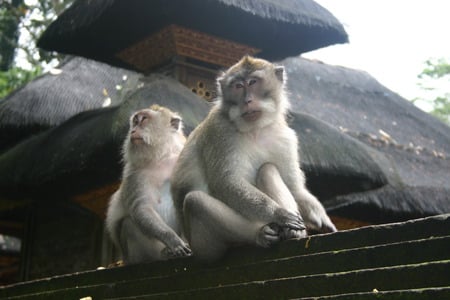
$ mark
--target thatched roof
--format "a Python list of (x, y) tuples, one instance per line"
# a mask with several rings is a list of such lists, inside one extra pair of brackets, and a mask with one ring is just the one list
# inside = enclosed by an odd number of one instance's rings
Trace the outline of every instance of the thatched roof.
[(348, 41), (347, 35), (341, 24), (332, 14), (312, 0), (284, 0), (280, 1), (262, 0), (174, 0), (170, 1), (160, 0), (149, 1), (133, 0), (102, 0), (92, 1), (78, 0), (48, 27), (38, 42), (38, 46), (44, 49), (83, 56), (112, 64), (118, 66), (131, 68), (116, 57), (117, 53), (169, 25), (174, 24), (261, 49), (260, 56), (269, 59), (279, 59), (338, 43), (344, 43)]
[[(385, 156), (390, 162), (390, 168), (396, 172), (399, 180), (389, 180), (385, 187), (365, 193), (351, 193), (327, 200), (327, 206), (332, 213), (347, 217), (360, 215), (361, 219), (376, 222), (394, 221), (409, 217), (426, 216), (450, 211), (450, 194), (448, 188), (450, 184), (450, 128), (439, 120), (420, 110), (409, 102), (380, 84), (375, 79), (365, 72), (325, 64), (300, 58), (283, 60), (288, 73), (288, 82), (293, 110), (306, 113), (325, 121), (339, 131), (358, 140)], [(335, 150), (340, 153), (334, 155), (345, 155), (345, 151)], [(345, 176), (346, 170), (340, 169), (340, 175)]]
[(57, 199), (66, 195), (74, 195), (90, 189), (115, 182), (120, 179), (121, 169), (121, 160), (120, 149), (127, 131), (129, 117), (133, 111), (148, 107), (152, 104), (164, 105), (176, 111), (182, 111), (186, 129), (190, 131), (205, 117), (208, 110), (208, 105), (175, 80), (162, 76), (154, 75), (139, 84), (138, 88), (128, 96), (126, 101), (115, 107), (97, 109), (78, 114), (60, 125), (28, 139), (20, 143), (0, 156), (0, 189), (3, 197), (14, 199), (21, 199), (30, 197), (36, 199), (51, 195), (50, 199)]
[[(120, 147), (127, 131), (128, 117), (131, 112), (154, 103), (165, 105), (181, 113), (185, 121), (188, 134), (206, 115), (210, 106), (200, 99), (187, 88), (170, 78), (160, 75), (153, 75), (143, 79), (144, 84), (139, 83), (136, 90), (125, 96), (125, 101), (117, 107), (99, 109), (82, 113), (54, 128), (23, 142), (0, 156), (0, 189), (10, 198), (34, 197), (38, 198), (51, 194), (53, 199), (57, 195), (74, 195), (119, 180), (121, 167), (120, 158)], [(301, 150), (302, 161), (308, 174), (308, 183), (313, 190), (324, 199), (334, 196), (380, 188), (396, 175), (387, 167), (388, 163), (382, 155), (349, 136), (343, 134), (324, 123), (307, 115), (294, 113), (289, 121), (298, 132), (301, 140), (305, 142)], [(342, 177), (342, 170), (347, 172)]]
[(377, 189), (390, 182), (398, 183), (400, 180), (390, 161), (378, 151), (343, 133), (329, 125), (307, 114), (293, 112), (290, 118), (290, 125), (298, 134), (300, 142), (300, 154), (302, 167), (306, 174), (308, 187), (324, 202), (331, 198), (341, 195)]
[(112, 101), (110, 105), (115, 105), (114, 100), (118, 91), (115, 86), (125, 86), (130, 76), (134, 76), (134, 72), (116, 68), (100, 63), (77, 57), (72, 57), (67, 59), (55, 70), (51, 73), (46, 73), (12, 93), (0, 101), (0, 152), (13, 145), (23, 138), (57, 125), (83, 111), (99, 108), (108, 103), (108, 97)]
[(450, 153), (450, 128), (434, 117), (422, 111), (408, 101), (379, 83), (369, 73), (343, 67), (329, 65), (316, 61), (299, 58), (292, 58), (280, 62), (286, 66), (288, 77), (288, 89), (292, 97), (294, 110), (308, 113), (338, 128), (340, 127), (349, 132), (375, 135), (380, 136), (379, 130), (386, 132), (399, 144), (407, 145), (412, 144)]
[(382, 188), (362, 193), (353, 193), (337, 197), (327, 202), (327, 209), (330, 214), (357, 219), (373, 223), (383, 223), (404, 221), (407, 220), (446, 213), (450, 212), (450, 188), (446, 187), (439, 188), (427, 186), (395, 186), (387, 185)]
[[(290, 124), (297, 132), (300, 139), (302, 164), (307, 176), (307, 183), (314, 194), (318, 195), (331, 214), (373, 222), (383, 222), (450, 212), (450, 142), (450, 129), (444, 124), (414, 107), (407, 101), (381, 85), (365, 72), (327, 65), (299, 58), (283, 60), (288, 73), (288, 81), (292, 105)], [(53, 199), (57, 200), (115, 182), (120, 178), (120, 146), (127, 130), (127, 119), (131, 112), (154, 103), (168, 106), (182, 114), (189, 133), (203, 118), (209, 109), (208, 105), (180, 83), (167, 77), (153, 74), (133, 92), (126, 95), (124, 103), (116, 107), (99, 109), (79, 114), (58, 126), (23, 142), (0, 156), (0, 196), (19, 200), (25, 197)], [(423, 148), (411, 147), (410, 142)]]

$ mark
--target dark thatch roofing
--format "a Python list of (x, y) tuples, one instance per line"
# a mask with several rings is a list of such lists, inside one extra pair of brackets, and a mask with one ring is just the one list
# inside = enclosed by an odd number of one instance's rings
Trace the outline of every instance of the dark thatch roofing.
[(152, 104), (158, 104), (166, 106), (176, 111), (182, 111), (186, 130), (190, 131), (205, 117), (208, 110), (208, 105), (179, 83), (172, 79), (157, 75), (153, 75), (138, 84), (137, 89), (128, 96), (126, 101), (115, 107), (103, 108), (80, 113), (58, 126), (26, 140), (20, 143), (0, 156), (0, 186), (1, 196), (12, 199), (35, 198), (44, 198), (48, 196), (53, 199), (67, 195), (75, 195), (87, 190), (115, 182), (120, 179), (121, 169), (120, 149), (127, 131), (129, 117), (133, 111), (148, 107)]
[(298, 134), (300, 142), (300, 154), (302, 167), (306, 174), (308, 187), (323, 201), (336, 196), (376, 189), (391, 182), (396, 184), (400, 182), (398, 175), (392, 167), (391, 162), (380, 152), (343, 133), (329, 125), (307, 114), (293, 112), (290, 118), (290, 125)]
[(115, 57), (116, 53), (169, 25), (174, 24), (261, 49), (260, 56), (269, 59), (279, 59), (338, 43), (346, 43), (348, 39), (344, 28), (332, 14), (312, 0), (281, 0), (277, 1), (267, 0), (173, 0), (169, 1), (161, 0), (146, 1), (138, 0), (98, 0), (94, 1), (78, 0), (47, 28), (37, 44), (43, 49), (78, 55), (106, 62), (121, 67), (129, 67)]
[[(362, 220), (375, 222), (398, 221), (407, 218), (450, 212), (450, 128), (435, 118), (417, 108), (409, 102), (380, 84), (365, 72), (325, 64), (300, 58), (292, 58), (283, 61), (288, 73), (288, 84), (294, 111), (307, 113), (326, 122), (343, 133), (356, 139), (382, 154), (391, 162), (390, 168), (396, 172), (401, 182), (390, 181), (384, 187), (368, 192), (348, 194), (326, 200), (326, 205), (331, 213), (347, 217), (354, 217), (360, 214)], [(344, 175), (345, 170), (339, 170)]]
[(450, 188), (438, 188), (426, 186), (403, 186), (395, 187), (388, 185), (377, 190), (338, 196), (326, 204), (330, 214), (359, 219), (367, 222), (380, 223), (386, 223), (402, 221), (441, 214), (444, 212), (448, 213), (450, 210)]
[[(280, 62), (286, 67), (292, 106), (290, 124), (299, 134), (303, 167), (306, 173), (308, 185), (314, 194), (318, 195), (331, 214), (378, 223), (450, 212), (450, 129), (439, 121), (417, 109), (407, 101), (381, 85), (365, 72), (327, 65), (299, 58), (291, 58)], [(117, 181), (120, 176), (120, 146), (126, 131), (128, 115), (133, 111), (154, 103), (168, 106), (182, 114), (187, 125), (188, 133), (208, 112), (208, 105), (175, 80), (154, 73), (118, 106), (81, 113), (58, 126), (23, 142), (0, 156), (0, 196), (13, 199), (23, 199), (24, 197), (58, 199), (63, 196), (72, 196)]]
[[(172, 79), (159, 75), (153, 75), (144, 79), (143, 84), (138, 83), (138, 88), (125, 97), (125, 101), (116, 107), (95, 110), (79, 114), (58, 126), (20, 144), (0, 156), (0, 188), (9, 198), (42, 197), (48, 194), (72, 196), (93, 188), (117, 181), (120, 177), (120, 146), (125, 135), (129, 116), (131, 112), (154, 103), (168, 106), (182, 113), (189, 133), (207, 114), (209, 107), (188, 89)], [(307, 115), (295, 113), (291, 117), (292, 126), (298, 131), (301, 139), (307, 141), (301, 151), (301, 156), (307, 170), (310, 186), (323, 198), (355, 192), (359, 192), (379, 188), (395, 177), (386, 165), (388, 164), (381, 154), (350, 137), (343, 134), (324, 123)], [(340, 170), (346, 170), (345, 177)], [(347, 155), (340, 155), (343, 151)], [(327, 158), (322, 157), (329, 154)]]
[(116, 86), (125, 86), (128, 79), (137, 73), (112, 67), (102, 63), (91, 61), (77, 57), (72, 57), (67, 59), (58, 67), (57, 72), (49, 73), (43, 75), (15, 91), (0, 101), (0, 152), (13, 145), (24, 138), (59, 124), (80, 112), (101, 107), (106, 104), (105, 100), (110, 97), (113, 105), (117, 91)]
[(288, 74), (288, 88), (291, 96), (292, 110), (307, 113), (326, 122), (343, 132), (354, 137), (391, 157), (404, 183), (413, 186), (424, 185), (439, 186), (450, 186), (450, 127), (428, 114), (422, 111), (406, 100), (383, 86), (367, 73), (342, 67), (332, 66), (300, 58), (283, 60)]

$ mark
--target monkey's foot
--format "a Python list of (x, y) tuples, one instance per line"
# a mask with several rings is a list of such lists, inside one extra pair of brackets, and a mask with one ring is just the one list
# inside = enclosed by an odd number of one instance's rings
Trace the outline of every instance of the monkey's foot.
[(279, 241), (280, 241), (280, 229), (278, 225), (274, 223), (272, 223), (264, 226), (260, 229), (257, 235), (256, 240), (257, 245), (261, 246), (266, 248)]
[(306, 237), (307, 235), (307, 231), (303, 229), (304, 230), (299, 230), (286, 227), (285, 227), (281, 229), (280, 235), (282, 240), (296, 239), (300, 239)]
[(115, 267), (124, 266), (125, 264), (123, 260), (119, 260), (117, 261), (112, 263), (107, 266), (107, 268), (111, 268)]
[(192, 255), (192, 250), (186, 245), (180, 245), (171, 250), (169, 247), (165, 247), (165, 248), (161, 250), (161, 257), (164, 259), (176, 258), (181, 257), (187, 257)]

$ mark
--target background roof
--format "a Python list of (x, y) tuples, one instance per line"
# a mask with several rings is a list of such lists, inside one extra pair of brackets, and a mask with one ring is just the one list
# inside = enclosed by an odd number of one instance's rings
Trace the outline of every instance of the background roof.
[[(347, 217), (359, 215), (362, 220), (377, 222), (399, 221), (416, 217), (450, 212), (450, 128), (434, 117), (420, 110), (411, 103), (380, 84), (366, 72), (335, 66), (326, 65), (320, 62), (297, 58), (283, 60), (288, 74), (288, 86), (293, 110), (303, 112), (325, 121), (339, 131), (358, 140), (387, 158), (389, 162), (388, 168), (396, 173), (401, 182), (390, 180), (388, 184), (380, 188), (361, 193), (351, 193), (327, 199), (325, 204), (331, 213)], [(345, 152), (335, 149), (341, 154), (333, 154), (345, 156)], [(345, 170), (338, 170), (341, 174), (345, 175)]]
[(40, 39), (38, 45), (44, 49), (83, 56), (123, 67), (131, 68), (115, 57), (118, 52), (169, 25), (174, 24), (261, 49), (260, 56), (272, 60), (295, 55), (337, 43), (344, 43), (348, 41), (347, 35), (343, 27), (331, 13), (312, 0), (282, 0), (278, 1), (264, 0), (173, 0), (169, 1), (161, 0), (146, 1), (138, 0), (100, 0), (92, 1), (78, 0), (49, 26)]
[[(330, 214), (379, 223), (450, 212), (450, 128), (435, 118), (419, 110), (406, 100), (381, 85), (365, 72), (327, 65), (299, 58), (291, 58), (280, 62), (286, 67), (292, 111), (289, 121), (300, 137), (302, 164), (307, 176), (307, 184), (326, 206)], [(181, 113), (184, 119), (188, 133), (206, 116), (209, 106), (179, 82), (165, 76), (153, 74), (140, 82), (123, 97), (124, 101), (115, 107), (97, 109), (77, 115), (57, 126), (22, 142), (0, 156), (0, 186), (1, 196), (13, 199), (33, 198), (42, 199), (59, 199), (64, 196), (71, 196), (118, 181), (121, 173), (120, 148), (128, 126), (128, 117), (133, 111), (156, 103), (167, 106)]]
[(51, 199), (58, 199), (68, 195), (73, 196), (93, 188), (116, 182), (120, 179), (121, 171), (121, 148), (125, 136), (128, 130), (129, 118), (134, 111), (148, 107), (153, 104), (160, 104), (182, 113), (183, 121), (188, 133), (205, 117), (208, 110), (208, 104), (200, 99), (194, 94), (175, 80), (163, 76), (155, 75), (140, 81), (135, 90), (126, 96), (126, 100), (118, 106), (87, 111), (73, 117), (58, 126), (23, 141), (0, 156), (0, 188), (2, 196), (13, 199), (33, 198), (43, 199), (47, 197)]
[(15, 91), (0, 101), (0, 152), (11, 146), (24, 138), (59, 124), (80, 112), (101, 107), (108, 104), (113, 106), (118, 91), (116, 86), (126, 86), (127, 81), (136, 73), (127, 70), (115, 68), (105, 64), (78, 57), (70, 57), (64, 61), (51, 73), (47, 73), (41, 76)]
[(306, 113), (326, 122), (342, 132), (359, 140), (367, 145), (384, 153), (390, 157), (405, 184), (416, 186), (423, 185), (430, 185), (440, 187), (450, 187), (450, 127), (429, 114), (424, 112), (397, 94), (382, 85), (366, 72), (335, 66), (331, 66), (315, 61), (297, 58), (283, 60), (288, 74), (288, 86), (293, 110)]

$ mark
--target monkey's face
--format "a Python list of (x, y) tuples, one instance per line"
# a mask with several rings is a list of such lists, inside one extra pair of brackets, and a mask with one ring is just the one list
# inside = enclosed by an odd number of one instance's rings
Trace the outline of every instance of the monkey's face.
[(183, 135), (182, 130), (182, 120), (180, 116), (166, 108), (157, 106), (153, 106), (149, 109), (144, 109), (137, 112), (130, 118), (129, 142), (133, 145), (145, 145), (162, 144), (158, 139), (165, 138), (169, 135)]
[(233, 72), (224, 75), (219, 81), (220, 86), (223, 98), (221, 107), (226, 113), (228, 117), (238, 128), (241, 132), (247, 132), (257, 128), (261, 128), (273, 122), (277, 117), (277, 113), (279, 109), (280, 96), (282, 91), (283, 83), (282, 77), (277, 76), (277, 72), (282, 72), (284, 69), (278, 69), (268, 62), (261, 68), (257, 68), (250, 64), (243, 64), (243, 69), (237, 69), (233, 66)]

